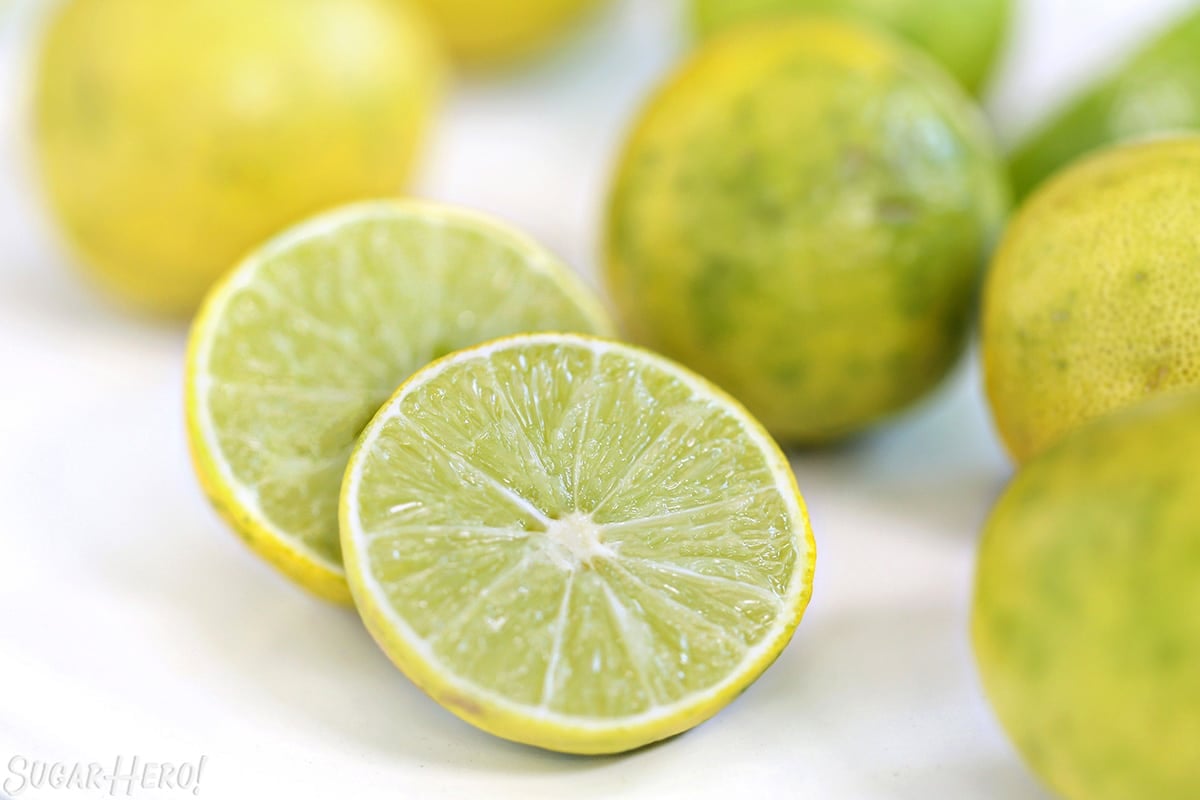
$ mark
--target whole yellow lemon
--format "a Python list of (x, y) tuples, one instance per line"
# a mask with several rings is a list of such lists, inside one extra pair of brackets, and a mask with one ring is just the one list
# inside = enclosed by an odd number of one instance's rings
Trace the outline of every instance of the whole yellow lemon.
[(988, 521), (979, 557), (972, 626), (974, 646), (985, 690), (1008, 733), (1033, 769), (1065, 800), (1194, 800), (1200, 787), (1200, 520), (1200, 471), (1196, 467), (1200, 443), (1200, 395), (1160, 397), (1074, 432), (1028, 464), (1008, 488)]
[(984, 290), (982, 349), (987, 392), (998, 431), (1015, 459), (1023, 462), (1081, 424), (1163, 391), (1200, 384), (1200, 163), (1200, 136), (1125, 145), (1095, 154), (1059, 175), (1034, 194), (1017, 215), (998, 250)]
[(527, 54), (545, 45), (579, 18), (589, 8), (596, 5), (598, 0), (450, 0), (414, 0), (426, 12), (442, 35), (452, 53), (461, 62), (478, 65), (508, 61)]
[(52, 18), (38, 60), (35, 96), (36, 147), (49, 202), (90, 273), (124, 302), (156, 313), (173, 315), (191, 312), (211, 283), (249, 248), (287, 224), (325, 207), (367, 196), (395, 194), (404, 187), (428, 124), (441, 80), (437, 48), (419, 19), (393, 0), (71, 0)]
[(796, 442), (822, 442), (861, 430), (928, 393), (953, 367), (967, 339), (980, 272), (1006, 213), (1007, 196), (1001, 162), (976, 106), (934, 62), (896, 40), (843, 22), (797, 19), (740, 27), (699, 47), (644, 110), (624, 149), (609, 204), (605, 276), (630, 336), (690, 366), (733, 393), (779, 438)]

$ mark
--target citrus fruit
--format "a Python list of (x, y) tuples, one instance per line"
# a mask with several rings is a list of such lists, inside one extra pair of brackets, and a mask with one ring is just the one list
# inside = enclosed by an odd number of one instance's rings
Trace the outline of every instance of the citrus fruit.
[(1006, 38), (1012, 13), (1012, 0), (692, 0), (691, 8), (694, 24), (699, 33), (706, 36), (748, 21), (798, 14), (836, 14), (879, 26), (899, 35), (926, 51), (937, 60), (971, 92), (977, 93), (983, 88)]
[(1123, 146), (1098, 153), (1052, 180), (1023, 207), (1006, 234), (991, 269), (984, 295), (982, 350), (987, 392), (998, 431), (1015, 459), (1024, 461), (1076, 426), (1158, 392), (1200, 383), (1200, 271), (1200, 241), (1195, 232), (1200, 213), (1200, 137)]
[(973, 619), (973, 639), (984, 686), (1005, 728), (1035, 771), (1065, 800), (1192, 800), (1200, 783), (1200, 618), (1200, 476), (1195, 459), (1200, 449), (1200, 396), (1190, 394), (1159, 398), (1076, 431), (1025, 467), (1004, 494), (987, 524), (979, 560)]
[(521, 331), (556, 330), (608, 333), (609, 325), (602, 310), (569, 270), (540, 246), (488, 219), (463, 212), (416, 203), (370, 202), (343, 208), (300, 225), (255, 251), (212, 291), (194, 325), (187, 360), (186, 398), (188, 433), (197, 472), (210, 499), (255, 551), (303, 586), (329, 599), (348, 601), (337, 530), (337, 496), (352, 445), (368, 421), (404, 378), (436, 357), (468, 345)]
[(860, 430), (926, 394), (954, 366), (967, 337), (979, 275), (1007, 208), (1000, 162), (976, 107), (937, 66), (906, 46), (863, 29), (836, 21), (791, 20), (739, 28), (700, 47), (649, 103), (625, 145), (609, 202), (606, 259), (607, 282), (630, 336), (695, 369), (733, 393), (779, 438), (818, 443)]
[(71, 0), (52, 19), (38, 61), (35, 106), (37, 157), (50, 204), (89, 274), (127, 305), (158, 314), (177, 315), (192, 312), (207, 288), (246, 251), (286, 225), (338, 203), (400, 192), (412, 168), (439, 86), (439, 61), (432, 38), (415, 17), (391, 0)]
[(1103, 146), (1148, 135), (1200, 129), (1200, 8), (1185, 15), (1108, 76), (1097, 82), (1038, 128), (1011, 156), (1011, 172), (1015, 190), (1022, 198), (1048, 177), (1079, 156)]
[(626, 345), (571, 335), (519, 335), (454, 354), (412, 375), (365, 430), (347, 469), (340, 506), (347, 573), (358, 609), (377, 642), (409, 677), (454, 714), (493, 734), (549, 749), (580, 753), (621, 752), (679, 733), (712, 716), (757, 678), (786, 646), (809, 601), (815, 554), (808, 518), (788, 463), (770, 437), (739, 405), (709, 383), (660, 357)]
[(477, 65), (508, 61), (539, 49), (581, 17), (585, 11), (597, 4), (598, 0), (509, 0), (503, 3), (492, 0), (416, 0), (416, 4), (424, 10), (444, 38), (451, 52), (461, 62)]

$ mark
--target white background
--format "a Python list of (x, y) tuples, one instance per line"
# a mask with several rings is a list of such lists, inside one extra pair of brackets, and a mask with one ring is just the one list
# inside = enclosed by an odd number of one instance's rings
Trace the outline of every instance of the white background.
[[(794, 466), (814, 516), (819, 552), (814, 601), (789, 650), (763, 678), (716, 719), (675, 740), (621, 758), (585, 759), (557, 756), (491, 738), (442, 711), (397, 673), (369, 640), (352, 611), (328, 607), (294, 588), (244, 549), (206, 506), (189, 471), (181, 421), (181, 371), (186, 329), (121, 317), (72, 273), (38, 204), (28, 160), (26, 59), (35, 7), (0, 0), (0, 225), (0, 785), (10, 757), (110, 762), (118, 753), (158, 761), (206, 759), (199, 797), (574, 797), (805, 797), (819, 800), (1043, 798), (995, 724), (978, 689), (966, 633), (974, 550), (980, 525), (1009, 472), (990, 431), (971, 364), (937, 396), (887, 430), (837, 451), (795, 455)], [(593, 277), (599, 213), (614, 150), (633, 111), (683, 48), (673, 2), (626, 0), (602, 13), (570, 43), (532, 66), (499, 78), (461, 82), (447, 104), (418, 193), (489, 210), (528, 229)], [(1006, 143), (1048, 108), (1180, 8), (1184, 0), (1025, 0), (1008, 61), (987, 105)], [(25, 791), (20, 797), (83, 796), (77, 793)]]

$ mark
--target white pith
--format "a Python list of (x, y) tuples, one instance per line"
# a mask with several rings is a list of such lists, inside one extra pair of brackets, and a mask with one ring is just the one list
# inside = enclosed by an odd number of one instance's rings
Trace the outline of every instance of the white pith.
[(604, 544), (604, 526), (598, 524), (587, 514), (580, 512), (572, 512), (559, 519), (548, 520), (543, 537), (548, 555), (566, 570), (574, 570), (588, 566), (597, 558), (613, 558), (616, 554), (614, 550)]

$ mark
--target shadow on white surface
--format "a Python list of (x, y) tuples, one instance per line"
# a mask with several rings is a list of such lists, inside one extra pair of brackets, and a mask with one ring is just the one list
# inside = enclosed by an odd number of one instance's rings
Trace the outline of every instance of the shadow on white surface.
[(832, 497), (845, 502), (870, 508), (883, 514), (890, 513), (904, 525), (904, 536), (942, 536), (971, 540), (977, 535), (988, 511), (1011, 475), (1011, 468), (993, 433), (982, 391), (982, 378), (974, 350), (935, 394), (877, 429), (843, 445), (822, 449), (792, 451), (792, 461), (802, 492), (810, 493), (817, 514), (824, 499)]

